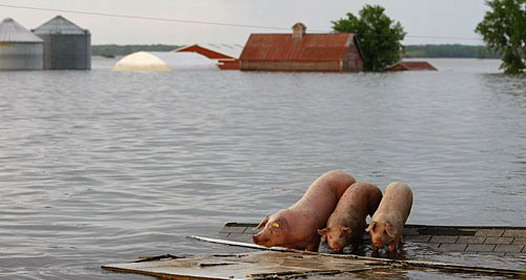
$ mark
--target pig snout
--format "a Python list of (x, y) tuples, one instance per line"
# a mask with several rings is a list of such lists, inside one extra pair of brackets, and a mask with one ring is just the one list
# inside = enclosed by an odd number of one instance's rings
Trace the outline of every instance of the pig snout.
[(334, 246), (333, 247), (332, 245), (331, 250), (336, 253), (340, 253), (342, 252), (342, 248), (340, 246), (336, 245)]
[(259, 236), (255, 235), (252, 236), (253, 243), (258, 244), (259, 244)]
[(374, 247), (378, 248), (383, 246), (382, 241), (380, 240), (376, 240), (372, 242), (373, 247)]
[(254, 234), (252, 237), (253, 243), (261, 245), (261, 244), (263, 240), (262, 236), (261, 238), (261, 233), (257, 233), (259, 234)]
[(252, 237), (253, 243), (263, 246), (269, 247), (274, 245), (269, 236), (263, 230), (262, 232), (255, 234)]

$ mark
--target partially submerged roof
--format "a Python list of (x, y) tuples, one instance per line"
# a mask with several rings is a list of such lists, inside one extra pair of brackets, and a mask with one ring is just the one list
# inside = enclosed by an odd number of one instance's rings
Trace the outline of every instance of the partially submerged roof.
[(37, 36), (32, 33), (27, 29), (11, 18), (5, 18), (0, 24), (0, 42), (23, 43), (36, 43), (43, 42), (43, 40)]
[(326, 61), (341, 60), (349, 51), (349, 47), (357, 43), (353, 33), (327, 33), (325, 34), (304, 34), (299, 38), (294, 38), (292, 34), (252, 34), (249, 38), (240, 58), (241, 60), (262, 61)]
[(429, 63), (425, 61), (402, 61), (397, 63), (386, 68), (386, 71), (437, 71), (437, 69)]
[(218, 68), (214, 62), (203, 56), (195, 53), (191, 53), (183, 52), (179, 53), (173, 52), (149, 52), (139, 51), (126, 56), (117, 62), (112, 69), (113, 71), (132, 72), (166, 72), (174, 70), (190, 70), (207, 69), (214, 70)]
[(84, 29), (83, 29), (77, 25), (63, 17), (59, 15), (52, 19), (33, 30), (34, 34), (53, 34), (76, 35), (84, 35), (90, 32)]
[[(217, 53), (217, 55), (209, 58), (213, 59), (224, 58), (231, 58), (236, 59), (240, 57), (242, 51), (244, 46), (237, 44), (205, 43), (207, 44), (198, 44), (188, 45), (174, 50), (174, 52), (178, 52), (193, 51), (197, 50), (200, 48), (211, 51)], [(207, 55), (204, 52), (203, 55)]]

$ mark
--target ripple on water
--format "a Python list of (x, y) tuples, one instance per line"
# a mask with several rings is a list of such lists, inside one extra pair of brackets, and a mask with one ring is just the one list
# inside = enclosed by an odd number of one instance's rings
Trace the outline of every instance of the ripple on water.
[[(306, 74), (223, 72), (177, 72), (147, 75), (112, 73), (99, 60), (91, 71), (0, 72), (0, 79), (0, 222), (0, 268), (7, 279), (132, 279), (136, 276), (107, 273), (100, 269), (101, 264), (131, 261), (142, 255), (197, 253), (236, 249), (192, 242), (185, 239), (188, 234), (215, 235), (225, 222), (258, 222), (264, 216), (295, 202), (317, 176), (330, 169), (344, 169), (362, 180), (369, 180), (383, 188), (394, 180), (407, 181), (415, 192), (415, 203), (409, 222), (422, 224), (465, 225), (495, 224), (525, 226), (524, 184), (526, 149), (526, 107), (524, 79), (496, 74), (482, 74), (471, 62), (440, 61), (436, 62), (444, 71), (434, 72), (336, 75), (313, 73)], [(503, 265), (507, 261), (454, 256), (445, 260)], [(414, 271), (400, 276), (411, 279), (439, 277), (448, 280), (448, 274)]]

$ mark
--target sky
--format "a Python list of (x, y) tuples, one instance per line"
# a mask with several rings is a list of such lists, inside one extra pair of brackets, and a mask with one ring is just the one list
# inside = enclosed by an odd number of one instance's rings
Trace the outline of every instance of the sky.
[[(307, 32), (318, 33), (331, 31), (332, 21), (345, 17), (347, 13), (357, 14), (364, 5), (379, 5), (385, 7), (385, 15), (401, 23), (407, 34), (402, 44), (456, 44), (483, 45), (480, 36), (473, 31), (488, 9), (484, 0), (378, 0), (374, 1), (362, 0), (154, 0), (146, 1), (126, 0), (0, 0), (0, 21), (9, 16), (28, 29), (34, 29), (57, 15), (62, 15), (83, 28), (90, 30), (92, 37), (92, 44), (161, 44), (182, 45), (200, 43), (231, 43), (244, 44), (251, 33), (288, 33), (291, 26), (298, 22), (304, 23), (307, 27)], [(168, 20), (153, 20), (74, 13), (70, 11), (75, 11), (164, 19)], [(1, 6), (3, 5), (20, 6), (59, 10), (63, 11), (48, 11)], [(211, 24), (179, 22), (186, 21), (242, 25), (246, 27)], [(274, 27), (280, 29), (264, 28), (260, 27)]]

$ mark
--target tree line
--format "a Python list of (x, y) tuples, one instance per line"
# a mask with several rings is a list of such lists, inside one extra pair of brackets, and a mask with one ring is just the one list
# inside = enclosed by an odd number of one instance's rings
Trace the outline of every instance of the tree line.
[[(455, 44), (429, 44), (427, 45), (408, 45), (404, 46), (404, 51), (402, 55), (405, 58), (479, 58), (483, 59), (488, 58), (500, 58), (500, 53), (493, 53), (484, 46), (478, 46)], [(92, 45), (92, 55), (97, 56), (114, 57), (127, 55), (137, 51), (170, 51), (178, 48), (182, 46), (174, 45), (157, 44), (151, 45), (125, 45), (108, 44), (104, 45)]]
[(491, 51), (485, 46), (479, 46), (455, 44), (442, 44), (434, 45), (428, 44), (430, 45), (409, 45), (405, 46), (403, 56), (407, 58), (463, 58), (496, 59), (500, 58), (500, 53)]
[[(386, 67), (399, 61), (404, 57), (430, 57), (437, 58), (441, 57), (488, 58), (500, 58), (502, 62), (501, 67), (505, 72), (510, 74), (526, 72), (526, 0), (487, 0), (485, 4), (491, 7), (474, 31), (480, 34), (487, 46), (443, 45), (405, 46), (401, 44), (406, 34), (401, 23), (390, 18), (385, 13), (385, 8), (378, 5), (365, 5), (357, 15), (348, 12), (345, 17), (332, 22), (333, 32), (347, 32), (356, 34), (364, 58), (363, 67), (364, 71), (371, 71), (375, 72), (384, 71)], [(93, 46), (92, 51), (94, 55), (112, 56), (123, 55), (139, 50), (154, 51), (170, 51), (178, 46), (152, 45), (131, 45), (125, 46), (109, 45)]]
[(159, 51), (157, 52), (171, 51), (180, 47), (181, 46), (173, 45), (156, 44), (150, 45), (134, 44), (126, 45), (108, 44), (103, 45), (93, 45), (91, 49), (92, 51), (92, 55), (95, 56), (114, 57), (127, 55), (139, 51), (150, 51), (154, 52)]

